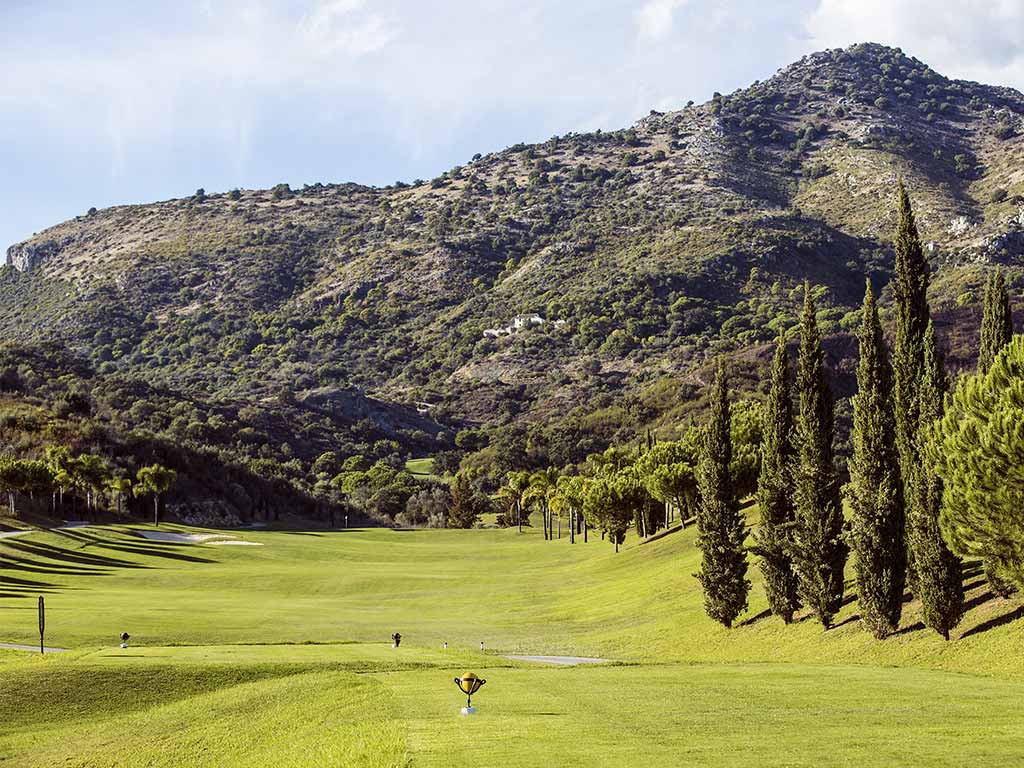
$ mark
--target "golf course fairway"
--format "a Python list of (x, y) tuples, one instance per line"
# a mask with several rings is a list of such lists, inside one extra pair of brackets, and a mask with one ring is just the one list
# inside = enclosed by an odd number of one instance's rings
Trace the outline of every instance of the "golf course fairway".
[[(974, 565), (966, 568), (969, 612), (949, 643), (920, 624), (917, 604), (906, 604), (901, 633), (879, 643), (857, 625), (857, 600), (850, 600), (828, 633), (810, 618), (785, 627), (767, 608), (756, 568), (749, 610), (730, 631), (706, 618), (695, 578), (698, 560), (690, 528), (639, 545), (633, 535), (618, 555), (606, 541), (544, 541), (540, 530), (452, 530), (246, 531), (227, 534), (262, 547), (157, 541), (139, 535), (147, 526), (124, 525), (35, 532), (1, 541), (3, 642), (37, 645), (37, 595), (46, 600), (46, 645), (68, 650), (49, 655), (0, 650), (0, 764), (14, 766), (478, 766), (868, 766), (919, 765), (1024, 765), (1024, 688), (1019, 601), (994, 598)], [(514, 653), (608, 658), (606, 665), (560, 666), (509, 660)], [(471, 670), (488, 681), (473, 699), (478, 715), (460, 717), (465, 700), (452, 679)], [(128, 649), (117, 647), (122, 630), (132, 634)], [(163, 525), (165, 532), (212, 533)], [(391, 648), (390, 634), (403, 635), (400, 648)]]

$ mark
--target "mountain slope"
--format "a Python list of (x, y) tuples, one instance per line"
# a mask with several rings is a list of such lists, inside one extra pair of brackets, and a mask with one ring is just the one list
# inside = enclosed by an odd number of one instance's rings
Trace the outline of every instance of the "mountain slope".
[(833, 364), (848, 388), (850, 368), (844, 339), (868, 274), (880, 289), (890, 274), (893, 187), (898, 176), (908, 184), (935, 269), (932, 298), (940, 320), (960, 329), (948, 339), (953, 365), (967, 365), (984, 270), (995, 262), (1006, 265), (1012, 286), (1020, 285), (1024, 232), (1024, 98), (1015, 90), (950, 80), (897, 50), (869, 44), (813, 54), (746, 89), (674, 112), (653, 113), (625, 131), (568, 135), (475, 158), (432, 181), (379, 189), (347, 184), (237, 192), (97, 211), (56, 226), (7, 250), (10, 267), (0, 277), (0, 330), (20, 342), (54, 340), (87, 357), (103, 377), (143, 377), (186, 395), (199, 391), (238, 403), (282, 394), (301, 400), (320, 388), (356, 388), (409, 412), (427, 411), (435, 426), (396, 435), (405, 446), (448, 446), (457, 429), (478, 424), (507, 436), (535, 462), (566, 462), (652, 422), (669, 429), (694, 405), (709, 357), (732, 352), (743, 377), (779, 330), (794, 323), (802, 280), (825, 287), (821, 322), (833, 339)]

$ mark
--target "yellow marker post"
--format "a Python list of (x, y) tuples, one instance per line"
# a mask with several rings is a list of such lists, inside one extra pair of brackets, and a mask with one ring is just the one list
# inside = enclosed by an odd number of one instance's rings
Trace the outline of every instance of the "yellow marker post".
[(467, 706), (461, 709), (461, 714), (466, 715), (471, 715), (476, 713), (476, 709), (471, 705), (471, 697), (475, 693), (487, 682), (472, 672), (467, 672), (461, 677), (454, 678), (454, 681), (461, 691), (467, 695)]

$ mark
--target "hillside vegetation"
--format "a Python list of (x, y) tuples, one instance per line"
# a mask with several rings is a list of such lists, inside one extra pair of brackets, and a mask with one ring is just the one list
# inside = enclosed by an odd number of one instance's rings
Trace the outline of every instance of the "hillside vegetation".
[(673, 112), (652, 113), (626, 130), (565, 135), (480, 156), (431, 180), (374, 189), (346, 183), (236, 191), (89, 212), (11, 247), (0, 280), (0, 330), (15, 343), (59, 345), (48, 362), (24, 360), (21, 346), (9, 352), (0, 387), (51, 403), (77, 387), (101, 393), (99, 407), (122, 433), (141, 430), (248, 468), (263, 480), (288, 485), (310, 509), (331, 499), (314, 488), (327, 478), (312, 465), (326, 451), (402, 465), (402, 455), (479, 453), (473, 465), (489, 472), (569, 464), (651, 427), (672, 438), (703, 408), (708, 358), (724, 351), (733, 358), (735, 385), (754, 390), (777, 332), (795, 325), (803, 279), (818, 285), (820, 322), (839, 397), (852, 393), (853, 338), (864, 275), (870, 276), (888, 308), (894, 180), (902, 176), (912, 193), (932, 267), (932, 308), (953, 370), (972, 365), (981, 291), (991, 265), (1002, 265), (1012, 288), (1021, 286), (1020, 258), (1024, 247), (1024, 96), (1011, 89), (951, 80), (897, 49), (867, 44), (810, 55), (745, 89)]

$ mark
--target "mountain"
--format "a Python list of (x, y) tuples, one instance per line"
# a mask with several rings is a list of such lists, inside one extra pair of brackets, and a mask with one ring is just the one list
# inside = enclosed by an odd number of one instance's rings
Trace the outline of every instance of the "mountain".
[[(182, 440), (212, 439), (207, 424), (215, 411), (229, 427), (216, 439), (237, 457), (299, 462), (292, 479), (313, 483), (307, 463), (323, 449), (370, 456), (449, 449), (478, 450), (484, 467), (571, 462), (651, 425), (668, 434), (699, 407), (708, 360), (722, 353), (732, 356), (741, 388), (757, 389), (768, 342), (795, 322), (804, 279), (821, 288), (821, 316), (841, 394), (850, 394), (852, 329), (867, 275), (880, 290), (890, 279), (895, 181), (905, 180), (933, 263), (932, 300), (953, 368), (970, 365), (986, 269), (1002, 264), (1014, 289), (1024, 277), (1024, 96), (1017, 90), (949, 79), (896, 48), (862, 44), (810, 55), (747, 88), (669, 113), (652, 112), (627, 130), (562, 135), (480, 156), (431, 180), (374, 189), (349, 183), (247, 190), (88, 212), (9, 248), (0, 279), (0, 330), (19, 347), (54, 342), (87, 367), (93, 382), (144, 382), (178, 404), (175, 419), (117, 411), (126, 429), (138, 426)], [(269, 411), (282, 421), (275, 430), (259, 426)], [(260, 433), (251, 441), (236, 439), (240, 428)], [(59, 382), (37, 397), (58, 397)]]

